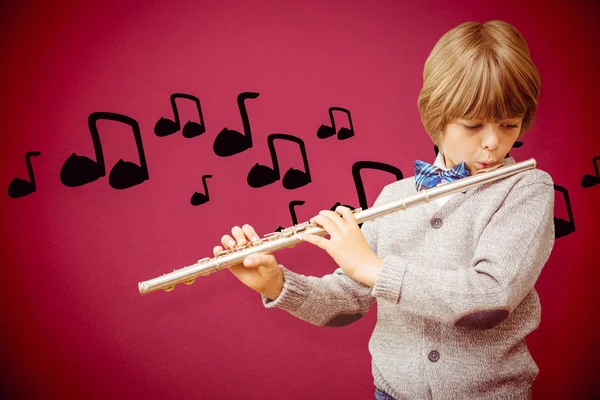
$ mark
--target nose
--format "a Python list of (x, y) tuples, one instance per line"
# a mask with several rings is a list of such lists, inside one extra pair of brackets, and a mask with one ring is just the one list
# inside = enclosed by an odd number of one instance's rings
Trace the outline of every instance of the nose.
[(482, 131), (481, 143), (482, 147), (489, 150), (493, 150), (497, 148), (499, 143), (499, 136), (500, 132), (498, 127), (492, 124), (493, 125), (487, 125)]

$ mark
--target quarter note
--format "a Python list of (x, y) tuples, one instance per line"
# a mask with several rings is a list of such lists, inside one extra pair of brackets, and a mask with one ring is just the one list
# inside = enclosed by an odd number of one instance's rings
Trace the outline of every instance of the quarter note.
[(244, 133), (229, 129), (225, 127), (217, 136), (213, 145), (213, 150), (216, 155), (222, 157), (226, 157), (231, 156), (252, 148), (253, 144), (249, 120), (245, 104), (245, 99), (254, 99), (258, 97), (260, 93), (248, 92), (243, 92), (238, 95), (237, 100), (238, 107), (242, 121)]
[(175, 120), (162, 117), (159, 119), (155, 125), (154, 130), (155, 135), (161, 137), (168, 136), (181, 130), (181, 124), (179, 112), (176, 102), (178, 98), (191, 100), (195, 104), (199, 119), (199, 123), (190, 120), (183, 126), (182, 135), (186, 138), (192, 138), (200, 135), (206, 132), (206, 129), (204, 121), (199, 98), (188, 94), (180, 93), (175, 93), (170, 96), (170, 101)]
[(335, 211), (335, 209), (339, 206), (343, 206), (348, 208), (354, 211), (355, 207), (350, 205), (339, 203), (341, 202), (336, 202), (330, 209), (330, 211)]
[(581, 182), (581, 186), (584, 188), (589, 188), (594, 186), (599, 183), (600, 183), (600, 178), (598, 166), (598, 161), (600, 158), (600, 156), (595, 156), (592, 160), (594, 166), (595, 172), (595, 176), (589, 175), (591, 174), (586, 174), (582, 177)]
[[(372, 161), (356, 161), (352, 167), (352, 174), (354, 183), (359, 201), (359, 206), (363, 211), (369, 208), (366, 196), (364, 185), (362, 178), (362, 170), (367, 169), (377, 170), (387, 172), (395, 176), (396, 181), (403, 180), (403, 172), (397, 167), (384, 163)], [(335, 211), (335, 208), (342, 205), (351, 209), (352, 210), (356, 209), (356, 207), (338, 202), (337, 202), (331, 207), (330, 211)], [(357, 226), (362, 227), (362, 222)]]
[(311, 182), (311, 177), (304, 143), (301, 139), (288, 134), (275, 133), (268, 136), (267, 140), (273, 167), (263, 165), (256, 163), (251, 169), (248, 174), (247, 181), (250, 187), (257, 188), (264, 187), (281, 179), (279, 164), (274, 144), (274, 140), (282, 140), (289, 141), (299, 144), (304, 166), (304, 171), (292, 168), (289, 169), (285, 174), (282, 181), (283, 187), (289, 190), (295, 189), (306, 185)]
[[(522, 147), (523, 143), (524, 142), (515, 141), (512, 147), (513, 148), (518, 148)], [(506, 158), (510, 157), (510, 153), (507, 153), (505, 157)]]
[(554, 189), (559, 192), (563, 194), (568, 215), (568, 221), (554, 216), (555, 234), (555, 238), (560, 238), (575, 232), (575, 227), (573, 215), (569, 196), (567, 191), (564, 187), (554, 184)]
[(29, 176), (29, 181), (21, 178), (15, 177), (11, 182), (8, 187), (8, 193), (9, 197), (14, 198), (18, 198), (26, 196), (36, 191), (36, 186), (35, 181), (34, 174), (31, 162), (31, 157), (41, 155), (42, 152), (32, 151), (25, 154), (25, 160)]
[(403, 173), (399, 168), (385, 163), (373, 161), (356, 161), (352, 167), (352, 174), (358, 197), (359, 201), (359, 206), (365, 211), (368, 207), (368, 203), (366, 197), (366, 193), (364, 188), (364, 184), (362, 179), (361, 172), (365, 169), (377, 170), (390, 173), (396, 177), (396, 181), (403, 180)]
[(204, 193), (194, 192), (190, 200), (190, 203), (194, 206), (198, 206), (203, 204), (209, 201), (209, 193), (206, 182), (206, 179), (212, 177), (212, 175), (203, 175), (202, 178), (202, 182), (204, 190)]
[(336, 125), (334, 116), (332, 111), (339, 111), (346, 114), (349, 122), (350, 128), (342, 127), (337, 132), (337, 136), (338, 140), (343, 140), (348, 139), (354, 136), (354, 130), (351, 116), (350, 111), (344, 108), (338, 107), (330, 107), (328, 111), (330, 119), (331, 126), (322, 124), (317, 131), (317, 138), (324, 139), (330, 137), (336, 134)]
[(125, 189), (141, 183), (149, 178), (139, 125), (133, 118), (120, 114), (108, 112), (92, 112), (88, 118), (88, 125), (95, 153), (95, 160), (85, 156), (80, 156), (74, 153), (65, 161), (60, 172), (60, 179), (64, 186), (73, 187), (85, 185), (105, 176), (106, 172), (104, 157), (97, 124), (101, 120), (114, 121), (130, 125), (136, 144), (140, 165), (120, 159), (113, 167), (109, 175), (109, 185), (115, 189)]
[[(297, 206), (305, 204), (305, 201), (299, 200), (294, 200), (289, 203), (289, 206), (288, 206), (292, 221), (292, 225), (296, 225), (298, 224), (298, 220), (296, 215), (295, 208)], [(285, 228), (281, 226), (280, 226), (274, 231), (276, 232), (280, 232)]]

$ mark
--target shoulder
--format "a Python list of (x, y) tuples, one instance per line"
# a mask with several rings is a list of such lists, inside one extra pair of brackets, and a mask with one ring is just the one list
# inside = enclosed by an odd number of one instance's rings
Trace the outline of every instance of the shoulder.
[(401, 197), (416, 193), (414, 178), (414, 176), (411, 176), (398, 181), (393, 182), (384, 186), (376, 201), (375, 200), (375, 205), (388, 203), (387, 202), (401, 198)]
[[(478, 200), (489, 199), (492, 204), (502, 204), (505, 206), (512, 204), (522, 204), (525, 202), (530, 202), (550, 205), (554, 203), (554, 183), (550, 174), (542, 169), (533, 168), (481, 186), (473, 191), (473, 198)], [(516, 162), (511, 158), (507, 158), (507, 166)]]
[[(516, 190), (533, 185), (540, 186), (544, 186), (553, 190), (554, 184), (553, 180), (550, 174), (544, 170), (538, 168), (534, 168), (514, 175), (507, 178), (504, 186), (508, 187), (510, 191)], [(506, 165), (514, 164), (515, 162), (511, 156), (506, 159)]]

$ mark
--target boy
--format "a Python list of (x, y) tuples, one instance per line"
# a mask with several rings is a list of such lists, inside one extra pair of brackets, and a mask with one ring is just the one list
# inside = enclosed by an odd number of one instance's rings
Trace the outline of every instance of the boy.
[[(304, 240), (326, 250), (340, 267), (334, 273), (320, 278), (303, 276), (278, 265), (273, 255), (256, 253), (230, 269), (243, 283), (262, 294), (265, 308), (277, 307), (313, 324), (327, 326), (344, 326), (362, 317), (374, 302), (378, 301), (378, 319), (369, 343), (377, 399), (510, 399), (531, 398), (531, 388), (539, 370), (528, 352), (524, 337), (539, 326), (540, 304), (534, 285), (554, 245), (554, 195), (552, 178), (546, 172), (534, 169), (417, 207), (364, 223), (360, 229), (350, 209), (340, 206), (334, 211), (324, 210), (309, 221), (323, 226), (330, 239), (304, 234)], [(415, 176), (387, 185), (375, 202), (376, 206), (414, 194), (417, 190), (516, 162), (507, 155), (513, 144), (531, 127), (537, 107), (540, 79), (524, 40), (514, 27), (501, 21), (491, 21), (484, 24), (469, 22), (452, 29), (439, 40), (425, 63), (423, 88), (417, 101), (424, 127), (440, 151), (432, 168), (417, 160)], [(227, 249), (259, 238), (251, 225), (232, 228), (232, 236), (222, 236), (222, 243)], [(433, 171), (433, 178), (421, 177), (421, 171)]]

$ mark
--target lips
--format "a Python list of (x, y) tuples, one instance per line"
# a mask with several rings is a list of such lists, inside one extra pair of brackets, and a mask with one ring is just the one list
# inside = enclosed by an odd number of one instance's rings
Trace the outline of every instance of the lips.
[(476, 162), (476, 167), (479, 169), (484, 169), (492, 167), (497, 164), (495, 161), (492, 160), (490, 161)]

